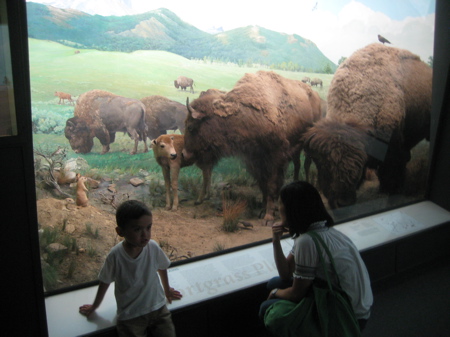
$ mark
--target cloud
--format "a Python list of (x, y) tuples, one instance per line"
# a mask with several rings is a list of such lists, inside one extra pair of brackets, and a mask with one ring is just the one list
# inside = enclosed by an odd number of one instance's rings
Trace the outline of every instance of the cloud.
[(337, 14), (326, 11), (319, 11), (301, 18), (302, 24), (288, 28), (298, 34), (315, 42), (321, 51), (331, 60), (336, 63), (342, 56), (347, 57), (357, 50), (371, 43), (378, 43), (377, 35), (379, 34), (387, 38), (396, 47), (406, 49), (417, 54), (425, 61), (433, 54), (434, 22), (434, 14), (416, 18), (408, 17), (400, 21), (391, 19), (381, 12), (377, 12), (358, 2), (352, 1), (343, 7), (341, 11)]
[[(373, 10), (360, 2), (353, 0), (331, 0), (327, 1), (305, 0), (279, 0), (275, 2), (231, 0), (215, 2), (208, 0), (194, 0), (190, 1), (172, 0), (142, 0), (118, 1), (108, 0), (109, 7), (105, 6), (103, 1), (69, 0), (34, 0), (40, 2), (52, 2), (64, 3), (73, 5), (88, 2), (90, 6), (99, 5), (97, 11), (104, 10), (113, 10), (126, 4), (131, 5), (130, 10), (135, 14), (163, 7), (172, 11), (183, 20), (205, 31), (212, 27), (222, 27), (226, 30), (252, 25), (256, 25), (279, 32), (299, 35), (316, 43), (318, 47), (329, 59), (335, 63), (343, 56), (348, 57), (355, 51), (371, 43), (379, 43), (377, 39), (378, 34), (385, 36), (396, 47), (407, 49), (417, 54), (425, 61), (433, 54), (434, 22), (434, 14), (421, 17), (407, 17), (401, 20), (395, 20), (382, 12)], [(430, 0), (410, 0), (409, 5), (417, 9), (429, 5)], [(115, 15), (125, 14), (124, 10), (118, 11)], [(385, 3), (382, 7), (387, 8)]]

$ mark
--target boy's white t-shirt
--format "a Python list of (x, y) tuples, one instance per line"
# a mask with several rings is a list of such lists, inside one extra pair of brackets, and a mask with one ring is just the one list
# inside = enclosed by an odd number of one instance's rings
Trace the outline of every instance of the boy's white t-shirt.
[(166, 298), (157, 271), (159, 269), (167, 269), (170, 265), (170, 261), (163, 251), (154, 240), (150, 240), (138, 257), (134, 259), (127, 254), (123, 246), (123, 242), (119, 243), (111, 249), (99, 274), (99, 281), (109, 284), (115, 281), (115, 296), (117, 304), (117, 320), (126, 320), (144, 315), (159, 309), (166, 304)]

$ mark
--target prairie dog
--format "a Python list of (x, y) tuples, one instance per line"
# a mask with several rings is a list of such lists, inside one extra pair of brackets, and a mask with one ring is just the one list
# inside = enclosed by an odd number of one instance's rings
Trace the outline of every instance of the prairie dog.
[(77, 184), (76, 199), (76, 204), (77, 206), (86, 207), (88, 204), (88, 200), (87, 193), (86, 193), (88, 190), (85, 185), (87, 178), (83, 176), (79, 176)]

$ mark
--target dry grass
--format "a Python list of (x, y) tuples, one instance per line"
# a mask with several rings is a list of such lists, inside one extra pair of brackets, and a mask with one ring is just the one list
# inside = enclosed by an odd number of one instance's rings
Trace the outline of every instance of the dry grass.
[(238, 228), (239, 220), (241, 216), (245, 211), (248, 203), (244, 200), (230, 200), (224, 198), (222, 203), (223, 211), (223, 222), (222, 229), (227, 232), (235, 232)]

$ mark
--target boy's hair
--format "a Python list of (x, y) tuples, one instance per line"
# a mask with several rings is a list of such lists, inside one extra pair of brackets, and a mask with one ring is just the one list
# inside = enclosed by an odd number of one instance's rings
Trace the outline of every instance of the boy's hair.
[(319, 193), (315, 187), (307, 182), (303, 181), (296, 181), (282, 187), (280, 194), (280, 199), (285, 208), (287, 224), (289, 228), (289, 232), (291, 236), (303, 234), (303, 233), (307, 232), (309, 226), (313, 223), (326, 220), (326, 226), (330, 227), (334, 225), (334, 221), (327, 211)]
[(143, 203), (139, 201), (135, 200), (129, 200), (124, 202), (117, 208), (116, 215), (116, 223), (120, 228), (124, 228), (128, 225), (130, 221), (139, 219), (141, 216), (145, 215), (152, 216), (151, 210)]

